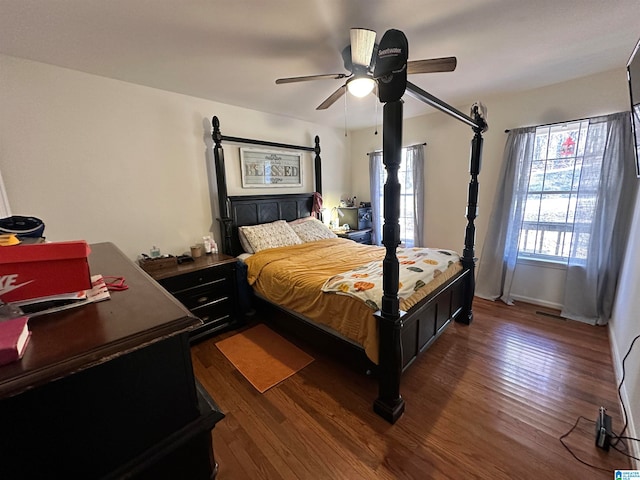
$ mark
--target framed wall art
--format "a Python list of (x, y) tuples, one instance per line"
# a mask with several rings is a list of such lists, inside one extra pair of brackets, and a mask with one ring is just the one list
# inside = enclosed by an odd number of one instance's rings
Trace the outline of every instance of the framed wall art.
[(242, 188), (273, 187), (298, 187), (302, 186), (302, 152), (288, 152), (282, 151), (251, 148), (241, 148), (240, 152), (242, 183)]

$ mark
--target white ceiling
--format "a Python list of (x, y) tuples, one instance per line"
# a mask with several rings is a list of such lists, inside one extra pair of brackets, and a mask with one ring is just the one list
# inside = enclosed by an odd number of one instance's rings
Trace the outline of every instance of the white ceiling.
[[(409, 60), (456, 55), (459, 64), (455, 72), (411, 75), (408, 80), (451, 105), (466, 105), (498, 92), (525, 90), (617, 68), (624, 68), (640, 33), (640, 0), (286, 0), (0, 0), (0, 52), (147, 86), (338, 127), (358, 128), (375, 124), (375, 97), (347, 98), (347, 116), (343, 99), (322, 112), (314, 109), (345, 80), (324, 80), (275, 86), (275, 78), (283, 77), (345, 72), (340, 53), (348, 43), (351, 26), (377, 30), (379, 40), (388, 28), (398, 28), (409, 38)], [(405, 97), (405, 118), (428, 112), (428, 107), (411, 97)]]

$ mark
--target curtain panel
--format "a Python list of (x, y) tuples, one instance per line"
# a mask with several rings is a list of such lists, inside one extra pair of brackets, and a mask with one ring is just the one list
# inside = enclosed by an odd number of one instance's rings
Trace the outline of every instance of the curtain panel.
[(383, 186), (382, 181), (383, 177), (380, 173), (384, 170), (383, 159), (383, 155), (382, 151), (378, 151), (369, 153), (369, 167), (370, 193), (372, 213), (372, 245), (380, 245), (382, 242), (382, 225), (381, 221), (382, 213), (381, 197), (380, 193)]
[[(399, 177), (401, 188), (400, 222), (403, 233), (403, 239), (406, 247), (423, 247), (424, 236), (424, 145), (416, 145), (404, 148), (403, 164), (400, 168)], [(382, 242), (382, 211), (384, 207), (382, 203), (383, 197), (382, 195), (386, 173), (383, 161), (383, 151), (369, 152), (369, 170), (373, 233), (372, 238), (372, 243), (379, 246)]]
[(403, 190), (408, 191), (413, 190), (413, 205), (404, 207), (408, 210), (411, 209), (413, 213), (413, 219), (407, 219), (407, 222), (413, 222), (413, 244), (409, 245), (410, 240), (408, 238), (406, 247), (420, 247), (424, 246), (424, 152), (424, 145), (417, 145), (406, 148), (406, 165), (407, 173)]
[[(634, 144), (629, 111), (590, 119), (580, 184), (578, 191), (575, 222), (592, 219), (587, 244), (584, 237), (574, 233), (565, 284), (565, 293), (562, 313), (563, 317), (594, 324), (606, 324), (611, 316), (619, 274), (621, 270), (633, 212), (628, 205), (634, 205), (637, 186), (634, 158)], [(595, 190), (597, 194), (597, 202), (582, 200)], [(590, 155), (595, 151), (600, 151), (598, 142), (605, 142), (603, 155)], [(581, 247), (586, 247), (588, 253), (585, 259), (580, 253)]]
[(512, 304), (511, 289), (518, 253), (518, 243), (520, 230), (523, 220), (533, 154), (536, 128), (530, 127), (511, 130), (508, 135), (505, 147), (502, 164), (487, 233), (478, 268), (475, 294), (480, 297), (492, 300), (500, 299), (508, 304)]

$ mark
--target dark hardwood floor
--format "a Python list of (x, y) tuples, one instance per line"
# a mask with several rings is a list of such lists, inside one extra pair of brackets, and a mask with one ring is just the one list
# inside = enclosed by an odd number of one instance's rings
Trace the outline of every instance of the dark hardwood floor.
[[(406, 413), (392, 426), (373, 413), (372, 404), (377, 392), (376, 380), (336, 361), (329, 352), (296, 342), (317, 359), (300, 372), (265, 393), (258, 393), (216, 348), (215, 342), (236, 332), (228, 332), (191, 347), (195, 373), (226, 415), (213, 432), (215, 454), (220, 466), (218, 479), (506, 479), (612, 479), (614, 469), (631, 469), (629, 460), (613, 448), (608, 453), (594, 446), (594, 422), (601, 404), (613, 418), (613, 429), (618, 432), (622, 425), (606, 327), (594, 327), (535, 313), (550, 310), (523, 304), (511, 307), (478, 299), (474, 302), (475, 322), (469, 326), (452, 324), (440, 338), (404, 375), (401, 391), (407, 404)], [(564, 441), (579, 458), (608, 471), (591, 468), (574, 459), (558, 438), (570, 430), (580, 415), (586, 417)]]

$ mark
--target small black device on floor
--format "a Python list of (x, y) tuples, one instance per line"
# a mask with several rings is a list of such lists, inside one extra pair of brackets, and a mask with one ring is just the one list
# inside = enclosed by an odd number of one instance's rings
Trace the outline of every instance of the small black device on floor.
[(596, 431), (595, 442), (596, 446), (605, 450), (608, 451), (610, 447), (612, 427), (611, 418), (607, 413), (606, 415), (606, 410), (604, 407), (600, 407), (598, 417), (596, 421)]

